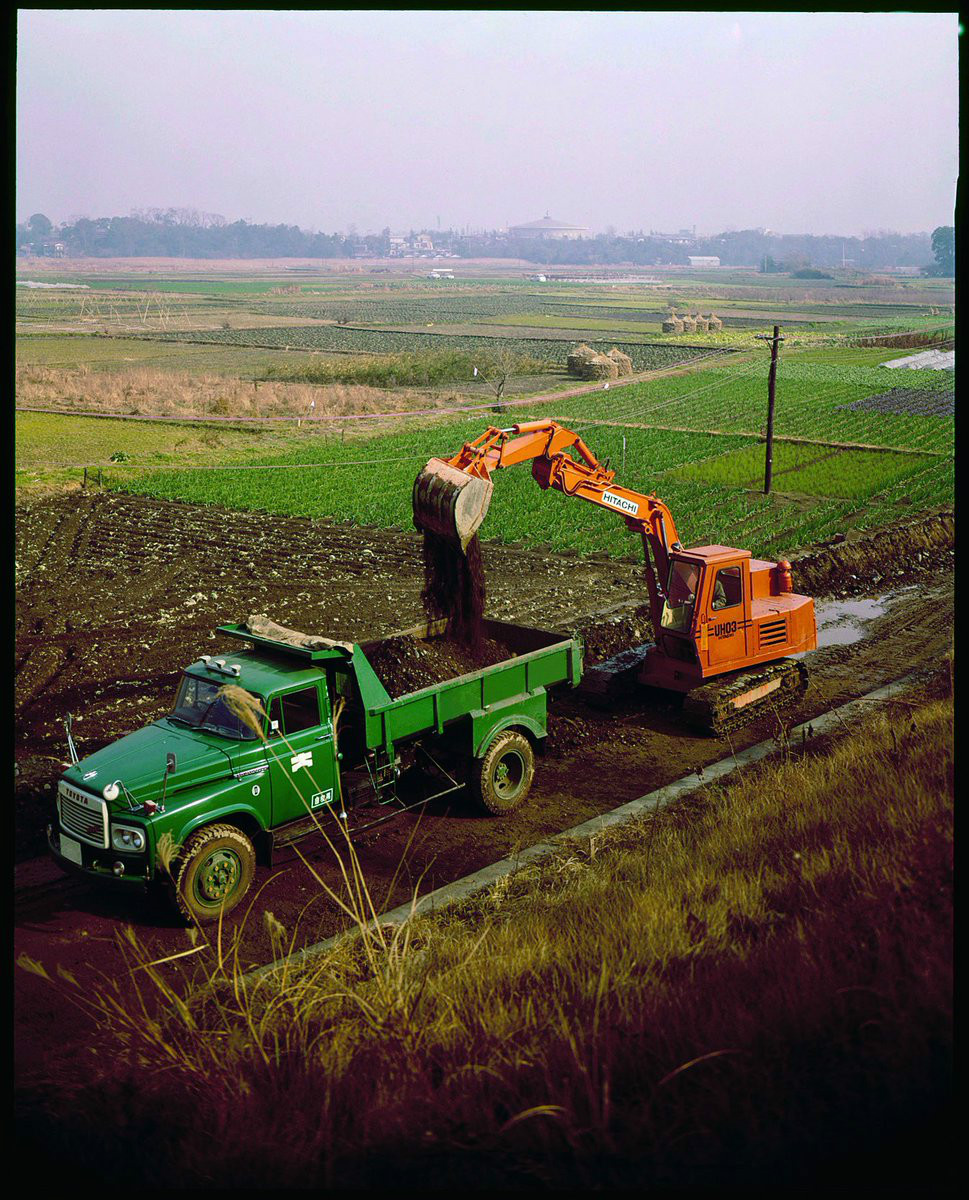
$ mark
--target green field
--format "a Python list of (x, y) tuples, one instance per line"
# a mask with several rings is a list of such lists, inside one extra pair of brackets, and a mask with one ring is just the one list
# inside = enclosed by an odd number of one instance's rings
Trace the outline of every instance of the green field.
[[(772, 460), (773, 489), (782, 492), (854, 500), (863, 500), (937, 463), (935, 457), (866, 450), (838, 450), (780, 442), (775, 445)], [(675, 478), (754, 490), (763, 486), (765, 461), (764, 445), (758, 444), (722, 454), (698, 464), (687, 465), (676, 470)]]
[[(258, 414), (257, 381), (267, 388), (304, 387), (299, 403), (321, 396), (317, 413), (348, 413), (301, 429), (211, 429), (22, 414), (18, 421), (18, 483), (37, 485), (76, 480), (81, 463), (100, 463), (110, 486), (194, 502), (410, 529), (410, 489), (416, 471), (431, 455), (449, 455), (488, 424), (549, 417), (577, 430), (630, 488), (658, 492), (670, 503), (685, 543), (724, 542), (767, 555), (786, 552), (851, 525), (868, 528), (896, 520), (900, 507), (912, 512), (953, 503), (953, 376), (950, 372), (890, 370), (880, 364), (951, 337), (951, 287), (932, 280), (823, 281), (824, 287), (743, 272), (671, 274), (662, 284), (536, 283), (517, 279), (445, 280), (385, 276), (207, 276), (201, 271), (188, 277), (84, 276), (92, 293), (18, 290), (18, 383), (25, 393), (80, 407), (100, 376), (142, 372), (130, 389), (144, 413), (164, 380), (215, 377), (251, 388), (239, 416)], [(611, 515), (536, 488), (526, 470), (501, 475), (484, 536), (584, 552), (637, 554), (636, 540)], [(385, 409), (429, 407), (417, 392), (395, 405), (372, 391), (421, 387), (451, 408), (491, 399), (493, 381), (472, 372), (501, 353), (513, 364), (505, 399), (558, 392), (576, 383), (564, 373), (565, 353), (578, 340), (629, 353), (637, 370), (658, 372), (644, 381), (508, 410), (403, 418), (375, 427), (352, 416)], [(786, 331), (777, 376), (773, 496), (762, 495), (768, 350), (754, 335), (777, 322)], [(722, 334), (670, 337), (655, 332), (668, 306), (719, 313), (727, 323)], [(78, 313), (115, 308), (119, 321), (96, 336)], [(123, 328), (153, 294), (160, 317), (150, 329)], [(218, 381), (206, 394), (212, 407), (179, 410), (175, 391), (171, 411), (233, 413), (231, 401), (219, 400)], [(360, 395), (329, 406), (322, 399), (338, 384), (360, 385)], [(160, 293), (169, 293), (178, 324), (165, 329)], [(854, 344), (876, 332), (886, 348)], [(103, 395), (129, 394), (119, 383)]]
[[(775, 495), (762, 495), (763, 445), (755, 437), (641, 428), (596, 422), (593, 405), (586, 402), (581, 420), (572, 421), (602, 460), (609, 459), (625, 485), (641, 491), (658, 491), (672, 508), (682, 539), (689, 544), (712, 542), (743, 545), (763, 555), (784, 553), (850, 525), (870, 528), (896, 520), (900, 504), (913, 511), (952, 503), (954, 470), (952, 457), (863, 451), (825, 452), (823, 448), (775, 443)], [(407, 529), (411, 527), (410, 492), (414, 476), (429, 456), (450, 455), (494, 418), (487, 412), (455, 420), (412, 419), (404, 430), (376, 437), (359, 433), (344, 440), (338, 425), (329, 437), (290, 431), (286, 449), (267, 431), (225, 442), (216, 459), (230, 467), (277, 465), (278, 470), (213, 469), (215, 455), (200, 469), (136, 471), (131, 464), (105, 467), (112, 485), (169, 499)], [(501, 472), (484, 535), (509, 542), (543, 542), (554, 548), (635, 556), (640, 550), (637, 540), (609, 513), (536, 488), (527, 470)], [(93, 453), (100, 436), (110, 446), (121, 446), (120, 422), (50, 416), (31, 433), (31, 447), (46, 438), (75, 446), (76, 427), (106, 426), (86, 444)], [(527, 408), (515, 411), (515, 421), (543, 415)], [(790, 503), (787, 492), (811, 498), (808, 503)], [(142, 452), (133, 462), (151, 465)], [(905, 418), (912, 423), (939, 419)]]
[[(953, 446), (954, 419), (950, 417), (927, 417), (904, 413), (887, 414), (848, 408), (850, 404), (901, 386), (940, 395), (953, 387), (949, 372), (903, 370), (816, 361), (802, 362), (794, 352), (780, 360), (777, 376), (776, 434), (825, 442), (841, 442), (950, 454)], [(678, 428), (758, 435), (766, 424), (767, 371), (766, 351), (760, 357), (709, 366), (701, 372), (680, 374), (629, 386), (610, 399), (592, 404), (588, 399), (562, 400), (554, 411), (568, 421), (607, 420), (635, 424), (657, 424)]]
[[(469, 353), (486, 352), (495, 347), (497, 338), (462, 334), (455, 335), (425, 331), (374, 330), (358, 327), (316, 325), (203, 330), (153, 334), (153, 340), (190, 342), (196, 344), (231, 345), (375, 354), (391, 354), (421, 350), (436, 352), (446, 349)], [(631, 357), (636, 370), (650, 370), (665, 367), (706, 353), (702, 348), (648, 344), (606, 338), (592, 348), (605, 352), (615, 346)], [(524, 357), (539, 358), (551, 363), (563, 363), (571, 343), (570, 339), (547, 339), (531, 337), (501, 336), (501, 346)]]

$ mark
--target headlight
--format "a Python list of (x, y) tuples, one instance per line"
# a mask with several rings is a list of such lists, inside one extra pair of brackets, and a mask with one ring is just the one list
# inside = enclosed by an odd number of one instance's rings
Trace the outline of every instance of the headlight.
[(139, 828), (112, 825), (112, 844), (115, 849), (123, 851), (140, 851), (144, 849), (146, 844), (144, 832)]

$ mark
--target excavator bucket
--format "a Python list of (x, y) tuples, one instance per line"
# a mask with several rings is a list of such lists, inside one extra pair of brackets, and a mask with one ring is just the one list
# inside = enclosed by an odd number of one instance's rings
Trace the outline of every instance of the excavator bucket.
[(413, 493), (413, 516), (416, 529), (430, 531), (459, 544), (464, 552), (484, 519), (489, 506), (494, 484), (489, 480), (470, 475), (438, 458), (432, 458), (416, 478)]

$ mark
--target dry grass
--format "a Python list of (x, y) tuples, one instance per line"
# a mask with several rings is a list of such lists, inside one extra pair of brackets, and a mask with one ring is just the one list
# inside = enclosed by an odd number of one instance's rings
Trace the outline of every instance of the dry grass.
[(141, 368), (107, 373), (85, 367), (61, 368), (26, 366), (16, 369), (17, 403), (24, 406), (149, 416), (321, 417), (370, 412), (396, 412), (453, 405), (458, 398), (442, 391), (424, 392), (414, 389), (389, 390), (353, 384), (312, 384), (234, 379), (212, 374), (191, 375)]
[[(26, 1129), (48, 1155), (112, 1181), (168, 1186), (381, 1186), (590, 1188), (722, 1186), (829, 1187), (864, 1181), (870, 1189), (904, 1182), (902, 1158), (924, 1187), (941, 1168), (924, 1161), (926, 1124), (947, 1098), (950, 1068), (952, 704), (950, 699), (888, 706), (832, 747), (752, 771), (729, 787), (707, 789), (685, 804), (566, 849), (449, 911), (410, 921), (394, 938), (346, 940), (306, 967), (287, 966), (246, 989), (221, 952), (184, 995), (162, 980), (165, 1017), (153, 1023), (108, 1014), (109, 1047), (65, 1093), (39, 1092), (27, 1108)], [(138, 967), (138, 940), (131, 936), (126, 951)], [(282, 950), (292, 931), (275, 930)]]

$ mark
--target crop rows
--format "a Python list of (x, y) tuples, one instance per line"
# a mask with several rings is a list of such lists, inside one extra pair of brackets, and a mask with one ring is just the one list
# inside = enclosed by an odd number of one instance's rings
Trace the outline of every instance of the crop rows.
[[(944, 416), (921, 416), (910, 413), (885, 414), (848, 406), (855, 402), (884, 392), (898, 381), (898, 372), (880, 367), (829, 365), (797, 362), (793, 359), (779, 365), (776, 391), (775, 434), (818, 441), (843, 442), (948, 454), (952, 453), (955, 420)], [(765, 427), (767, 390), (767, 362), (758, 359), (751, 363), (718, 367), (647, 381), (590, 401), (584, 397), (564, 401), (556, 407), (557, 414), (574, 421), (613, 421), (662, 425), (693, 430), (758, 433)], [(934, 396), (951, 389), (951, 376), (944, 372), (905, 370), (905, 385)]]
[[(680, 538), (687, 544), (713, 543), (742, 545), (763, 556), (782, 554), (839, 530), (849, 520), (864, 525), (905, 503), (922, 508), (952, 503), (952, 462), (900, 455), (835, 455), (829, 461), (829, 479), (820, 474), (805, 479), (822, 494), (808, 507), (708, 477), (688, 479), (689, 464), (714, 464), (721, 456), (744, 461), (744, 472), (754, 473), (764, 447), (748, 438), (600, 426), (582, 433), (600, 460), (609, 459), (625, 485), (644, 492), (657, 491), (672, 508)], [(383, 527), (412, 528), (410, 500), (414, 475), (430, 456), (447, 456), (486, 426), (488, 418), (477, 414), (467, 420), (435, 423), (394, 435), (341, 442), (338, 438), (315, 439), (297, 451), (254, 460), (281, 465), (280, 471), (172, 471), (139, 477), (115, 476), (130, 489), (160, 497), (272, 513), (323, 517)], [(496, 475), (496, 492), (484, 533), (487, 538), (513, 542), (544, 543), (557, 550), (602, 551), (615, 555), (640, 555), (641, 545), (612, 514), (553, 492), (541, 493), (526, 470), (509, 470)], [(778, 469), (819, 457), (816, 449), (778, 447)], [(293, 469), (298, 463), (330, 463)], [(516, 420), (529, 415), (516, 410)]]
[[(232, 345), (375, 354), (393, 354), (402, 352), (452, 350), (467, 352), (488, 352), (499, 346), (523, 357), (536, 358), (553, 363), (562, 363), (568, 350), (569, 339), (509, 337), (498, 338), (476, 335), (456, 335), (349, 328), (340, 326), (286, 326), (278, 327), (161, 333), (154, 335), (154, 340), (190, 342), (200, 344)], [(702, 355), (703, 349), (627, 342), (606, 339), (598, 347), (604, 351), (616, 346), (631, 357), (636, 370), (656, 369)]]
[[(786, 443), (776, 443), (772, 463), (773, 486), (777, 491), (855, 500), (865, 499), (924, 469), (935, 460), (927, 456), (863, 450), (836, 450)], [(761, 486), (764, 478), (765, 449), (761, 443), (699, 463), (679, 468), (677, 477), (733, 487), (754, 488)]]
[[(282, 514), (331, 517), (361, 523), (412, 529), (411, 492), (416, 471), (432, 456), (451, 454), (488, 422), (478, 415), (474, 421), (439, 423), (419, 431), (343, 443), (336, 439), (318, 440), (293, 453), (256, 460), (282, 464), (326, 462), (342, 465), (273, 471), (196, 471), (162, 472), (129, 482), (128, 488), (156, 496)], [(618, 554), (638, 552), (638, 540), (629, 536), (622, 521), (594, 506), (538, 490), (527, 469), (503, 471), (496, 479), (496, 491), (485, 534), (503, 541), (543, 540), (557, 547), (587, 552), (598, 549)], [(717, 449), (722, 440), (702, 435), (680, 435), (657, 431), (631, 431), (627, 437), (625, 482), (630, 486), (652, 491), (665, 467), (706, 457)], [(710, 486), (670, 480), (663, 493), (676, 499), (675, 512), (682, 534), (696, 540), (725, 533), (731, 524), (759, 506), (759, 498), (726, 489), (717, 489), (718, 503), (709, 505)], [(622, 460), (622, 432), (604, 429), (593, 450), (617, 466)], [(365, 472), (354, 464), (372, 463)]]
[(384, 324), (418, 324), (432, 321), (436, 323), (460, 320), (468, 317), (534, 313), (542, 311), (540, 298), (526, 294), (484, 292), (479, 295), (456, 295), (447, 292), (423, 297), (352, 298), (336, 297), (322, 301), (316, 298), (305, 300), (267, 301), (259, 305), (258, 310), (267, 314), (326, 319), (347, 319), (355, 323)]
[[(522, 323), (532, 318), (558, 319), (559, 323), (579, 327), (584, 320), (607, 320), (619, 327), (628, 322), (660, 323), (668, 314), (667, 303), (653, 299), (641, 306), (616, 306), (587, 303), (567, 298), (555, 299), (528, 294), (483, 294), (479, 296), (451, 295), (446, 293), (425, 298), (407, 297), (380, 299), (347, 299), (265, 302), (253, 306), (253, 310), (270, 315), (346, 321), (354, 323), (390, 326), (450, 323), (489, 317), (518, 318)], [(739, 328), (762, 328), (771, 318), (745, 315), (728, 317), (730, 325)], [(702, 302), (701, 307), (707, 312), (716, 307), (716, 302)]]

